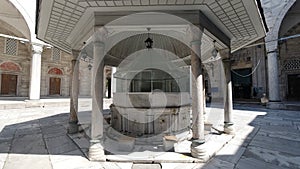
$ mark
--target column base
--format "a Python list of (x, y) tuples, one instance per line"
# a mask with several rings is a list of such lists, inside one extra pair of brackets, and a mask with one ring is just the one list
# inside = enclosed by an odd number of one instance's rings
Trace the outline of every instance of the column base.
[(284, 107), (285, 107), (283, 103), (279, 101), (271, 101), (267, 103), (267, 108), (270, 109), (284, 109)]
[(209, 159), (209, 157), (205, 143), (205, 141), (199, 140), (193, 140), (191, 146), (191, 155), (196, 158), (199, 159), (200, 162), (207, 162)]
[(235, 129), (233, 125), (233, 123), (226, 123), (225, 121), (224, 128), (224, 133), (230, 135), (235, 135)]
[(90, 140), (89, 154), (88, 154), (90, 162), (91, 161), (105, 162), (106, 161), (106, 157), (104, 151), (104, 149), (102, 145), (100, 140)]
[(68, 133), (69, 134), (73, 134), (78, 133), (79, 129), (78, 122), (77, 121), (75, 122), (69, 122)]

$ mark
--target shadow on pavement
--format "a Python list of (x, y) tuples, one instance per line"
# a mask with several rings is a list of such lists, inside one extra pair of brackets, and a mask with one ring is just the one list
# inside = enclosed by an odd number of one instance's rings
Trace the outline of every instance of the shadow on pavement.
[(69, 113), (65, 113), (57, 115), (39, 119), (16, 124), (8, 125), (4, 127), (0, 134), (0, 153), (19, 154), (33, 154), (42, 155), (46, 154), (55, 155), (70, 155), (83, 156), (83, 154), (72, 140), (67, 136), (67, 132), (68, 120)]
[(300, 164), (299, 160), (300, 154), (300, 111), (272, 110), (264, 109), (261, 107), (251, 107), (235, 106), (236, 110), (234, 110), (234, 118), (236, 129), (236, 136), (226, 145), (221, 149), (211, 161), (204, 166), (204, 168), (223, 168), (254, 169), (252, 168), (261, 169), (267, 168), (278, 169), (286, 169), (290, 168), (295, 169), (300, 169)]

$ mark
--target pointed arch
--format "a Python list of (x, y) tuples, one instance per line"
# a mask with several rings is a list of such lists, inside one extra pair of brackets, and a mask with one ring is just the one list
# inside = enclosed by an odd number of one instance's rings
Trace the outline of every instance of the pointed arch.
[[(281, 25), (283, 21), (283, 20), (288, 12), (294, 4), (297, 1), (295, 0), (292, 0), (288, 1), (286, 5), (284, 7), (279, 13), (277, 18), (274, 24), (274, 26), (267, 35), (266, 37), (266, 41), (270, 41), (277, 40), (279, 36), (279, 32)], [(274, 47), (275, 48), (277, 48), (276, 44)], [(276, 42), (277, 44), (277, 41)]]
[(19, 72), (21, 71), (21, 67), (16, 63), (9, 61), (5, 61), (7, 62), (2, 62), (0, 65), (0, 70), (5, 71), (10, 71)]
[[(23, 36), (30, 41), (35, 37), (35, 33), (34, 31), (35, 25), (34, 21), (35, 22), (33, 17), (35, 13), (35, 5), (32, 3), (37, 3), (33, 0), (27, 1), (11, 0), (5, 0), (0, 3), (2, 7), (1, 9), (4, 10), (5, 8), (5, 12), (9, 14), (8, 15), (1, 18), (4, 21), (22, 33)], [(14, 18), (12, 20), (11, 16), (12, 17)]]
[(51, 68), (50, 70), (49, 68), (48, 74), (53, 75), (63, 75), (63, 71), (61, 69), (57, 68)]

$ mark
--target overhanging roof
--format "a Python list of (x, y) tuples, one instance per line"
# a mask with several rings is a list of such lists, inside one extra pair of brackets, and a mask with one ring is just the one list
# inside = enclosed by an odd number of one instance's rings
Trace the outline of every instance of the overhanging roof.
[[(207, 35), (216, 37), (221, 41), (223, 39), (219, 39), (220, 35), (229, 38), (231, 51), (235, 51), (265, 36), (265, 31), (259, 11), (255, 0), (167, 0), (113, 0), (107, 1), (85, 0), (44, 0), (39, 3), (37, 16), (38, 20), (37, 25), (37, 34), (38, 38), (66, 51), (71, 51), (71, 49), (80, 49), (82, 46), (81, 41), (87, 40), (93, 31), (96, 22), (93, 18), (97, 12), (115, 13), (153, 11), (201, 11), (204, 17), (199, 18), (200, 25), (206, 23), (205, 31)], [(108, 23), (115, 17), (107, 16), (107, 20), (103, 19), (103, 23)], [(212, 25), (210, 28), (206, 27)], [(79, 35), (80, 40), (77, 39)], [(190, 18), (184, 18), (188, 20)], [(205, 19), (209, 22), (204, 21)]]

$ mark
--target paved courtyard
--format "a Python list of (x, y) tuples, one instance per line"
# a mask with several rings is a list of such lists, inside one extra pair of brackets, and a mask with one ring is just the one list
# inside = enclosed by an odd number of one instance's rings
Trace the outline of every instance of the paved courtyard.
[[(121, 163), (105, 162), (107, 163), (89, 162), (85, 156), (86, 151), (79, 149), (78, 144), (88, 145), (88, 141), (81, 137), (72, 137), (74, 141), (66, 134), (67, 130), (69, 106), (63, 104), (61, 107), (47, 106), (41, 107), (0, 110), (0, 125), (1, 129), (0, 136), (0, 168), (7, 169), (27, 168), (30, 169), (60, 169), (101, 168), (115, 169), (124, 168), (161, 168), (156, 164), (143, 164)], [(210, 162), (206, 164), (186, 163), (188, 164), (172, 163), (161, 163), (162, 168), (170, 169), (197, 168), (222, 168), (230, 169), (235, 168), (248, 169), (270, 168), (274, 169), (293, 168), (300, 168), (300, 111), (270, 110), (261, 108), (240, 106), (236, 106), (233, 114), (236, 127), (236, 136), (223, 147)], [(81, 110), (88, 109), (89, 105), (82, 105)]]

